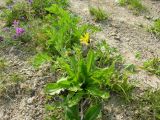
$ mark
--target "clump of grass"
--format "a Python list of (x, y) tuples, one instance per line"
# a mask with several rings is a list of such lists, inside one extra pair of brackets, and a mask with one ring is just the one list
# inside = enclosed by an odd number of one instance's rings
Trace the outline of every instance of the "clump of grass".
[(150, 73), (155, 74), (159, 76), (160, 76), (160, 58), (154, 58), (149, 60), (145, 62), (144, 63), (144, 69), (145, 69), (150, 72)]
[(10, 76), (10, 81), (14, 83), (19, 83), (17, 82), (23, 81), (24, 78), (20, 75), (15, 73), (12, 73)]
[(24, 80), (24, 77), (22, 75), (15, 73), (11, 73), (8, 75), (5, 74), (7, 73), (2, 73), (4, 74), (0, 74), (0, 96), (10, 93), (12, 90), (11, 91), (12, 87), (15, 87)]
[(134, 10), (134, 14), (138, 14), (142, 12), (146, 11), (146, 7), (143, 5), (142, 4), (140, 0), (118, 0), (118, 3), (122, 6), (128, 6), (128, 8)]
[(137, 69), (136, 71), (136, 66), (133, 64), (127, 64), (126, 63), (125, 68), (128, 72), (135, 73), (136, 73)]
[(125, 0), (119, 0), (117, 1), (121, 6), (125, 6), (127, 1)]
[(98, 21), (108, 20), (106, 19), (108, 19), (108, 15), (105, 11), (98, 7), (99, 8), (94, 7), (91, 7), (90, 9), (90, 13), (93, 17), (94, 15), (95, 21), (99, 22)]
[(6, 3), (7, 7), (8, 6), (14, 3), (13, 0), (7, 0)]
[(156, 20), (155, 20), (153, 24), (153, 26), (152, 26), (150, 31), (160, 37), (160, 18)]

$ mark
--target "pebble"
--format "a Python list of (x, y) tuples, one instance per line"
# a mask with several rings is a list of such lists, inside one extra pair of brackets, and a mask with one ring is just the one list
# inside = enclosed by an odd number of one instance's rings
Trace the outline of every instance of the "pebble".
[(120, 36), (115, 36), (114, 39), (116, 40), (120, 40)]
[(145, 18), (150, 20), (151, 18), (151, 16), (145, 16)]
[(109, 35), (111, 36), (115, 36), (118, 35), (114, 32), (113, 32)]
[(4, 111), (0, 111), (0, 117), (1, 119), (4, 115)]
[(126, 41), (130, 41), (130, 39), (128, 38), (126, 38)]
[(28, 104), (32, 104), (34, 102), (35, 98), (36, 97), (32, 97), (28, 99), (27, 102)]

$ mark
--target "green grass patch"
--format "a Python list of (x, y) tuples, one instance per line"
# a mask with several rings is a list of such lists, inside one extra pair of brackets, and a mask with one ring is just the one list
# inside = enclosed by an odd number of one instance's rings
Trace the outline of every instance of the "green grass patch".
[(160, 76), (160, 58), (154, 58), (149, 60), (143, 63), (145, 64), (143, 65), (144, 67), (144, 69), (153, 74), (157, 74), (155, 75)]
[(104, 10), (98, 7), (99, 8), (93, 7), (92, 6), (89, 10), (91, 15), (94, 17), (95, 21), (98, 21), (96, 22), (100, 21), (107, 20), (109, 16), (108, 15)]
[(159, 37), (160, 37), (160, 18), (156, 20), (155, 20), (153, 24), (153, 26), (151, 26), (150, 31)]
[(122, 6), (128, 6), (129, 9), (133, 10), (134, 14), (139, 14), (146, 11), (147, 10), (145, 6), (143, 4), (142, 6), (141, 0), (118, 0), (118, 3)]
[(137, 100), (133, 102), (136, 103), (135, 108), (136, 106), (135, 110), (136, 108), (136, 114), (134, 115), (134, 119), (139, 119), (143, 120), (145, 119), (150, 120), (154, 119), (152, 120), (159, 120), (160, 118), (160, 90), (152, 91), (154, 90), (150, 91), (152, 90), (148, 90), (141, 96), (137, 98), (139, 99), (135, 99)]

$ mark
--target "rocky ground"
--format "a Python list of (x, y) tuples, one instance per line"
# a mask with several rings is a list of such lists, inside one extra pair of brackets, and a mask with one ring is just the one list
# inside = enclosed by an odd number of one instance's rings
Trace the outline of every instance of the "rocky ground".
[[(152, 24), (152, 20), (160, 17), (160, 1), (156, 0), (143, 0), (143, 2), (150, 12), (137, 16), (133, 14), (131, 10), (129, 10), (125, 7), (121, 7), (113, 0), (70, 0), (70, 10), (77, 14), (82, 18), (83, 22), (91, 23), (102, 28), (102, 30), (93, 36), (99, 40), (105, 39), (111, 46), (116, 47), (126, 60), (127, 63), (132, 63), (137, 66), (141, 66), (145, 60), (158, 56), (160, 57), (160, 39), (155, 37), (154, 35), (148, 32), (146, 28)], [(0, 50), (0, 57), (6, 60), (8, 64), (7, 69), (2, 73), (6, 75), (6, 80), (11, 72), (20, 74), (24, 78), (23, 82), (12, 85), (10, 85), (10, 88), (7, 88), (7, 94), (3, 95), (0, 95), (0, 120), (43, 120), (45, 115), (45, 108), (44, 110), (45, 99), (44, 95), (43, 88), (46, 82), (54, 80), (54, 75), (48, 73), (48, 64), (37, 70), (33, 68), (29, 61), (35, 53), (29, 52), (24, 51), (18, 48), (13, 46), (14, 47), (8, 47), (4, 49)], [(118, 104), (116, 99), (113, 97), (106, 105), (106, 120), (134, 120), (134, 111), (132, 111), (132, 107), (125, 107), (121, 104)], [(160, 88), (160, 80), (157, 76), (148, 74), (145, 70), (139, 70), (138, 72), (130, 77), (133, 82), (137, 83), (136, 85), (141, 91), (150, 87), (155, 89)], [(95, 22), (92, 17), (89, 13), (89, 6), (98, 6), (104, 9), (109, 15), (109, 21), (105, 21), (98, 23)], [(135, 55), (137, 52), (141, 52), (142, 58), (140, 59), (136, 59)], [(1, 27), (3, 26), (2, 20), (0, 23)], [(3, 5), (3, 4), (0, 0), (0, 4)]]
[(17, 74), (23, 76), (23, 80), (19, 83), (7, 85), (10, 87), (7, 87), (5, 94), (1, 95), (0, 96), (0, 120), (41, 120), (43, 119), (44, 111), (44, 102), (45, 102), (44, 98), (43, 87), (45, 83), (49, 79), (50, 75), (44, 75), (44, 70), (45, 69), (36, 71), (28, 62), (28, 58), (32, 56), (31, 55), (18, 50), (17, 48), (12, 47), (0, 52), (0, 56), (1, 56), (6, 60), (8, 65), (6, 70), (3, 73), (7, 76), (2, 80), (8, 81), (5, 79), (12, 79), (10, 78), (6, 78), (12, 73)]

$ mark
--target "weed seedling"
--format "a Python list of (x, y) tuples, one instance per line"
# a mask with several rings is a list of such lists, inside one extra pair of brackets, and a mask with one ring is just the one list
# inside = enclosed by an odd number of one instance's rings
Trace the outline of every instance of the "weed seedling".
[(136, 52), (135, 54), (135, 58), (140, 59), (141, 59), (142, 56), (140, 52)]

